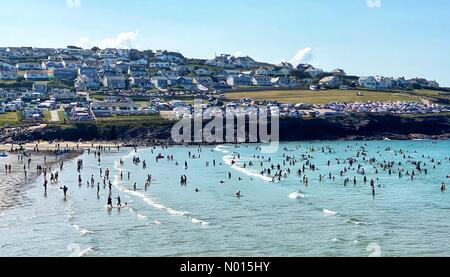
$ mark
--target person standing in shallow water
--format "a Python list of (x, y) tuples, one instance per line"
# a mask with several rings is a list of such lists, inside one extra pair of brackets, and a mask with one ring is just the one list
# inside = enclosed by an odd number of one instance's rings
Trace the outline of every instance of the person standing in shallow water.
[(64, 186), (59, 189), (63, 190), (64, 196), (64, 198), (67, 198), (67, 193), (68, 189), (67, 186)]

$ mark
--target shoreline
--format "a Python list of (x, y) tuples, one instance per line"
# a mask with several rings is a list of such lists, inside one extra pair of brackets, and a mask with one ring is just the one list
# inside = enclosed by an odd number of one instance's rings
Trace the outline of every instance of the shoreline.
[[(116, 142), (106, 141), (89, 141), (85, 142), (67, 141), (57, 141), (59, 142), (42, 140), (40, 141), (30, 141), (23, 143), (16, 143), (4, 144), (0, 145), (0, 152), (7, 152), (13, 154), (23, 151), (28, 151), (32, 153), (42, 153), (44, 152), (51, 153), (68, 151), (71, 152), (82, 152), (86, 150), (95, 148), (99, 146), (107, 148), (121, 147), (124, 145)], [(37, 148), (40, 151), (36, 151)]]
[[(42, 176), (43, 172), (38, 172), (36, 167), (39, 165), (46, 169), (50, 172), (58, 165), (62, 162), (64, 163), (80, 156), (84, 152), (80, 151), (72, 151), (62, 152), (59, 154), (49, 151), (30, 152), (26, 151), (27, 156), (23, 156), (23, 160), (18, 159), (24, 153), (12, 152), (8, 152), (9, 156), (0, 158), (0, 173), (4, 175), (3, 181), (0, 184), (0, 190), (1, 194), (0, 201), (0, 212), (22, 205), (26, 200), (24, 194), (30, 189), (30, 185), (34, 183)], [(11, 165), (11, 172), (5, 170), (5, 165)], [(28, 167), (27, 160), (31, 159), (30, 165)], [(26, 169), (27, 174), (23, 173)], [(46, 161), (44, 163), (44, 156)]]

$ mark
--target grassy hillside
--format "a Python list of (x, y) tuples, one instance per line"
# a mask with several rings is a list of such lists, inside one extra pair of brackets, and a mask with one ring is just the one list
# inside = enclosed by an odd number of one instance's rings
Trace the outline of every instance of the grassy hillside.
[[(278, 101), (284, 103), (288, 103), (295, 104), (299, 103), (312, 104), (326, 104), (332, 102), (358, 102), (381, 101), (399, 101), (420, 102), (420, 97), (418, 96), (409, 94), (405, 92), (384, 92), (372, 91), (350, 90), (326, 90), (322, 91), (300, 90), (267, 90), (269, 91), (243, 92), (234, 92), (226, 93), (225, 96), (230, 100), (238, 100), (242, 98), (249, 98), (257, 100), (261, 100)], [(358, 96), (358, 92), (362, 92), (363, 96)]]

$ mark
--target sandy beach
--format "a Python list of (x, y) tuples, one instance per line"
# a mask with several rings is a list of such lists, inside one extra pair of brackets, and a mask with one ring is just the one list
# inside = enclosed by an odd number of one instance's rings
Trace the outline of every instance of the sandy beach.
[(100, 146), (107, 148), (111, 148), (119, 146), (122, 146), (122, 144), (116, 142), (106, 141), (88, 141), (84, 142), (64, 141), (53, 142), (45, 141), (35, 141), (31, 142), (19, 145), (20, 144), (6, 144), (0, 145), (0, 152), (14, 152), (20, 150), (18, 149), (29, 151), (35, 151), (37, 146), (39, 151), (43, 151), (64, 150), (85, 150), (94, 148)]

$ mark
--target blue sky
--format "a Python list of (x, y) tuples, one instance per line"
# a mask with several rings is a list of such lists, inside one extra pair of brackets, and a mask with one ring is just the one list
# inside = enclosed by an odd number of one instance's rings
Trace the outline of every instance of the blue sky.
[(388, 76), (423, 77), (439, 81), (443, 85), (450, 86), (450, 0), (369, 0), (369, 2), (380, 2), (381, 6), (370, 8), (366, 0), (215, 0), (80, 0), (80, 7), (70, 7), (65, 0), (0, 0), (0, 46), (13, 46), (62, 47), (69, 45), (131, 46), (141, 49), (166, 49), (180, 51), (189, 57), (213, 58), (215, 53), (224, 53), (249, 55), (257, 60), (271, 62), (292, 61), (297, 52), (301, 51), (296, 61), (307, 61), (326, 70), (340, 67), (353, 74), (362, 75), (382, 74)]

